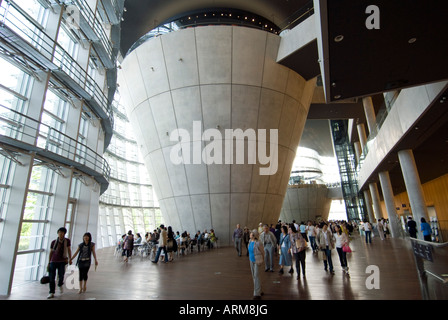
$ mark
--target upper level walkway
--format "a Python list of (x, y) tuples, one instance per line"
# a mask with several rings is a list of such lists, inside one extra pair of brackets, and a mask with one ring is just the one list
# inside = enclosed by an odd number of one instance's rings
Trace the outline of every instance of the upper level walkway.
[[(239, 258), (234, 248), (226, 247), (175, 257), (174, 262), (153, 264), (146, 257), (134, 256), (126, 263), (122, 262), (122, 257), (114, 255), (114, 248), (98, 249), (99, 266), (95, 272), (94, 266), (90, 269), (87, 292), (78, 295), (78, 290), (73, 288), (73, 282), (66, 281), (63, 295), (56, 293), (54, 300), (215, 300), (252, 300), (253, 286), (248, 259), (245, 255)], [(286, 267), (284, 275), (278, 274), (278, 255), (275, 259), (275, 272), (264, 272), (264, 266), (260, 273), (264, 295), (261, 300), (422, 300), (421, 292), (410, 239), (388, 239), (381, 241), (379, 237), (374, 237), (371, 244), (367, 244), (357, 233), (352, 240), (351, 245), (353, 252), (348, 255), (349, 277), (342, 271), (336, 250), (332, 254), (335, 272), (334, 276), (324, 271), (323, 264), (311, 250), (307, 250), (306, 261), (306, 278), (296, 279), (296, 272), (291, 276)], [(45, 300), (48, 294), (48, 285), (42, 285), (38, 281), (13, 288), (11, 295), (0, 299), (7, 300)], [(378, 266), (376, 275), (368, 270), (368, 266)], [(374, 284), (374, 275), (379, 289), (372, 288), (365, 283)], [(68, 271), (65, 276), (73, 278), (72, 271)]]

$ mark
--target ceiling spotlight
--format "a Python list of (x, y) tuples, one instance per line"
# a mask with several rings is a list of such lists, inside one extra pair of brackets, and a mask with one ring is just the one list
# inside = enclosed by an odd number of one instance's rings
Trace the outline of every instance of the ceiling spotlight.
[(408, 43), (411, 44), (415, 43), (417, 40), (417, 38), (412, 38), (408, 40)]
[(344, 36), (343, 35), (339, 35), (335, 37), (334, 40), (336, 42), (341, 42), (344, 38)]

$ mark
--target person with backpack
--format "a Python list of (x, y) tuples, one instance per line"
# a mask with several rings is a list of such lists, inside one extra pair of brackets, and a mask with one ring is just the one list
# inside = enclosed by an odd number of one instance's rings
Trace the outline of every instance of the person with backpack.
[(63, 287), (66, 265), (69, 263), (71, 264), (71, 260), (69, 261), (69, 257), (71, 256), (71, 244), (70, 239), (66, 238), (67, 228), (62, 227), (57, 230), (58, 238), (52, 241), (50, 247), (49, 262), (47, 268), (49, 275), (50, 280), (49, 283), (50, 290), (49, 292), (48, 299), (54, 298), (56, 283), (56, 271), (58, 275), (58, 287), (61, 294), (63, 293)]
[(79, 289), (78, 293), (86, 292), (86, 288), (88, 276), (88, 272), (90, 268), (91, 264), (91, 256), (93, 255), (95, 262), (95, 269), (98, 264), (95, 249), (95, 243), (92, 242), (92, 235), (88, 232), (83, 235), (83, 242), (80, 243), (76, 251), (71, 258), (72, 261), (79, 254), (76, 265), (78, 266), (79, 270)]

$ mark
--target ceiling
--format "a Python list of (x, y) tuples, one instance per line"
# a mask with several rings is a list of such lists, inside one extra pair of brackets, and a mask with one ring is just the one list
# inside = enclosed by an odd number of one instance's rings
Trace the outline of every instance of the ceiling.
[(231, 8), (246, 11), (255, 14), (268, 20), (281, 28), (291, 20), (291, 16), (306, 5), (310, 0), (226, 0), (126, 0), (125, 5), (126, 10), (123, 15), (124, 20), (121, 24), (121, 40), (120, 42), (122, 55), (124, 56), (133, 43), (148, 32), (161, 24), (188, 14), (209, 9), (222, 8)]
[[(315, 8), (322, 26), (322, 51), (324, 66), (323, 75), (327, 101), (366, 96), (386, 91), (413, 86), (425, 83), (448, 79), (448, 20), (446, 16), (448, 9), (448, 1), (432, 0), (375, 0), (340, 0), (336, 1), (320, 0), (320, 8)], [(365, 10), (373, 3), (378, 9), (378, 29), (368, 29), (366, 22), (373, 16), (371, 11)]]

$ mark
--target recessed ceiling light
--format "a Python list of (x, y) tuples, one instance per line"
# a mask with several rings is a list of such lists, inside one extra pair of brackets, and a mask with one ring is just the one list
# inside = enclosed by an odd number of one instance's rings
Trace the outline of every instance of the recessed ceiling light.
[(344, 38), (344, 36), (343, 35), (339, 35), (335, 37), (334, 40), (336, 42), (341, 42)]
[(411, 44), (415, 43), (417, 40), (417, 38), (412, 38), (408, 40), (408, 43)]

